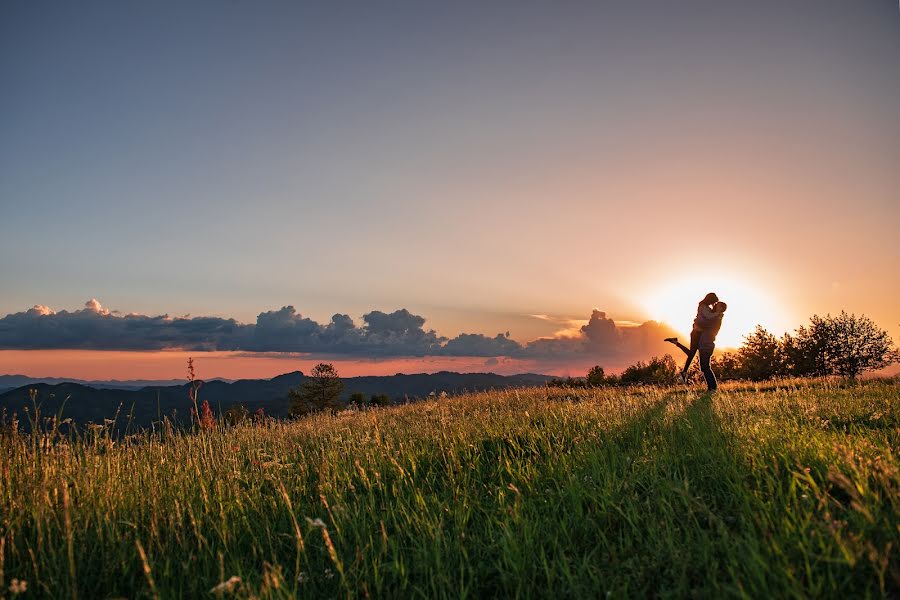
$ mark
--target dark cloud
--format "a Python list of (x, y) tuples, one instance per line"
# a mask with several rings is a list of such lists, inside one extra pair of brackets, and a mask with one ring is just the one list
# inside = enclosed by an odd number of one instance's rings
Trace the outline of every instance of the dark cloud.
[(493, 338), (480, 334), (469, 334), (463, 333), (447, 342), (442, 349), (442, 354), (453, 356), (514, 356), (522, 351), (522, 346), (516, 341), (509, 339), (508, 335), (498, 334)]
[(144, 350), (181, 349), (201, 351), (225, 350), (259, 353), (310, 353), (380, 357), (399, 356), (454, 356), (505, 357), (540, 360), (589, 360), (611, 364), (662, 353), (670, 349), (661, 339), (672, 334), (671, 329), (652, 321), (633, 327), (620, 327), (602, 311), (594, 310), (588, 323), (569, 337), (543, 338), (522, 344), (510, 338), (508, 333), (492, 337), (481, 334), (463, 333), (450, 340), (425, 327), (426, 319), (403, 308), (389, 313), (374, 311), (364, 314), (359, 326), (347, 314), (335, 314), (326, 325), (302, 315), (292, 306), (260, 313), (255, 324), (242, 324), (234, 320), (216, 317), (178, 317), (123, 314), (106, 309), (93, 298), (80, 310), (55, 312), (44, 305), (0, 318), (0, 349), (55, 349)]
[(55, 312), (41, 305), (23, 312), (8, 315), (0, 320), (0, 349), (58, 349), (153, 350), (180, 347), (196, 350), (235, 350), (251, 328), (234, 320), (212, 317), (176, 318), (130, 314), (122, 315), (103, 308), (97, 300), (91, 299), (82, 310)]

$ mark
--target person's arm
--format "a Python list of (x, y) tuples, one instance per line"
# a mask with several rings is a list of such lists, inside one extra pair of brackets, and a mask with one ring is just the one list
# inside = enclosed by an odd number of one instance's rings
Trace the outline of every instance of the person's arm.
[(698, 311), (698, 313), (696, 322), (700, 330), (704, 330), (710, 328), (723, 318), (724, 313), (713, 310), (707, 306), (702, 305)]
[(715, 318), (721, 315), (721, 313), (718, 313), (711, 308), (707, 305), (701, 304), (698, 309), (698, 315), (703, 319), (710, 320)]

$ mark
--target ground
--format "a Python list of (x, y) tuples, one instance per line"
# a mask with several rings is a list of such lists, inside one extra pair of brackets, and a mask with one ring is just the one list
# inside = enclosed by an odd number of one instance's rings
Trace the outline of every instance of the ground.
[(0, 594), (28, 585), (22, 597), (203, 597), (215, 593), (237, 597), (567, 597), (892, 596), (900, 594), (900, 385), (892, 382), (795, 381), (757, 385), (727, 384), (712, 398), (698, 389), (649, 387), (566, 390), (536, 388), (476, 394), (403, 406), (217, 429), (187, 435), (165, 430), (113, 441), (102, 428), (87, 430), (82, 440), (3, 434), (0, 485)]

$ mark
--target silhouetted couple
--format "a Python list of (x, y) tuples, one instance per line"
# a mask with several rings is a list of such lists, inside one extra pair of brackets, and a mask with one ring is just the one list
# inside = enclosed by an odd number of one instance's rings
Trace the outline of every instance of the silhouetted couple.
[(727, 305), (719, 300), (715, 293), (709, 293), (699, 303), (690, 338), (690, 347), (686, 347), (678, 341), (677, 337), (668, 338), (664, 340), (677, 346), (688, 356), (680, 375), (680, 379), (686, 383), (688, 371), (694, 356), (699, 353), (699, 363), (709, 391), (713, 392), (717, 390), (717, 381), (710, 364), (710, 360), (715, 348), (715, 339), (721, 327), (722, 321)]

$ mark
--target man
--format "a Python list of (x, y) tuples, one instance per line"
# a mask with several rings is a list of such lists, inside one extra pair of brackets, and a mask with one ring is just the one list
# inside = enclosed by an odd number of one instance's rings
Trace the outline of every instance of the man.
[[(715, 341), (722, 324), (722, 316), (717, 319), (712, 319), (706, 327), (702, 330), (698, 346), (700, 367), (708, 387), (709, 392), (714, 393), (717, 389), (717, 380), (714, 372), (712, 371), (710, 361), (715, 348)], [(719, 301), (714, 306), (714, 310), (722, 315), (727, 308), (726, 303)]]
[(711, 368), (710, 360), (715, 347), (715, 339), (721, 327), (722, 319), (727, 306), (724, 302), (719, 301), (715, 294), (710, 293), (699, 303), (697, 316), (694, 321), (691, 337), (691, 347), (689, 348), (678, 342), (678, 338), (668, 338), (664, 340), (678, 347), (688, 356), (680, 376), (681, 380), (686, 383), (688, 370), (695, 354), (699, 354), (700, 366), (710, 392), (715, 392), (717, 388), (717, 381), (714, 373)]

